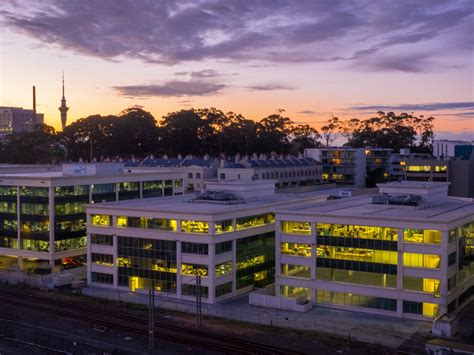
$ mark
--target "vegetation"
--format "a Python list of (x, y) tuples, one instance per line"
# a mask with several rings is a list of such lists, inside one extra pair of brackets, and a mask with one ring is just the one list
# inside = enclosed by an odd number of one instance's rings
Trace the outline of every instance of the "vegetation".
[(180, 154), (202, 155), (207, 154), (211, 156), (259, 153), (295, 154), (307, 148), (331, 145), (339, 135), (348, 139), (346, 145), (356, 147), (390, 147), (396, 150), (407, 147), (419, 152), (428, 152), (433, 136), (433, 118), (413, 115), (378, 112), (376, 117), (363, 120), (353, 119), (344, 121), (332, 116), (321, 129), (321, 134), (311, 126), (296, 124), (281, 110), (258, 121), (254, 121), (232, 112), (225, 113), (215, 108), (181, 110), (167, 114), (158, 123), (151, 114), (138, 107), (132, 107), (116, 115), (103, 116), (95, 115), (79, 119), (65, 128), (64, 132), (56, 132), (52, 127), (39, 124), (33, 132), (16, 133), (8, 136), (0, 146), (0, 163), (48, 163), (66, 160), (88, 160), (120, 157), (125, 158), (141, 158), (153, 154), (166, 154), (173, 156)]

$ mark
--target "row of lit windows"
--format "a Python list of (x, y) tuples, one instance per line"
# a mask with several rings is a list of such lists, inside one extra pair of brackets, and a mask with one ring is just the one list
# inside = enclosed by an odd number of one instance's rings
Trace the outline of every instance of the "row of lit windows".
[[(328, 303), (342, 306), (346, 306), (376, 309), (393, 312), (397, 312), (397, 300), (395, 299), (376, 297), (357, 294), (346, 292), (340, 292), (318, 289), (316, 293), (317, 303)], [(432, 303), (426, 303), (407, 301), (403, 301), (403, 313), (422, 315), (423, 316), (433, 318), (438, 315), (439, 305)], [(303, 296), (311, 300), (311, 294), (308, 288), (290, 286), (288, 285), (282, 285), (280, 289), (281, 296), (295, 298)]]
[[(395, 241), (398, 239), (398, 229), (388, 227), (366, 226), (353, 225), (331, 224), (317, 223), (316, 225), (318, 236), (344, 237), (370, 239), (377, 239)], [(441, 244), (441, 230), (404, 229), (404, 241), (410, 243)], [(285, 221), (281, 221), (281, 229), (283, 233), (291, 234), (310, 235), (312, 231), (311, 228), (311, 223), (307, 222)]]
[[(432, 172), (439, 173), (446, 173), (447, 171), (447, 165), (437, 165), (433, 166), (427, 165), (407, 165), (405, 169), (408, 172), (424, 172), (428, 173), (432, 171)], [(402, 161), (401, 163), (400, 161), (400, 165), (406, 165), (406, 163)]]
[[(172, 231), (177, 231), (177, 221), (173, 219), (117, 216), (117, 227), (122, 228), (137, 228), (158, 229)], [(274, 223), (274, 215), (273, 213), (237, 218), (236, 223), (236, 229), (238, 230), (256, 227)], [(188, 233), (209, 233), (209, 222), (204, 221), (186, 220), (181, 220), (181, 232)], [(97, 226), (112, 226), (113, 220), (112, 215), (94, 214), (91, 217), (91, 224)], [(224, 220), (215, 222), (215, 233), (218, 234), (234, 231), (232, 220)]]

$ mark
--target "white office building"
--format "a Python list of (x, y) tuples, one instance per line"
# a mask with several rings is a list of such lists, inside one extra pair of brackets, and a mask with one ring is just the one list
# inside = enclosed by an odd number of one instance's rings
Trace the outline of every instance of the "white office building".
[(274, 292), (260, 298), (269, 298), (264, 303), (276, 306), (296, 309), (309, 300), (309, 306), (305, 306), (303, 310), (313, 305), (345, 309), (408, 318), (431, 319), (458, 309), (474, 294), (474, 204), (472, 200), (447, 197), (449, 183), (403, 181), (378, 184), (380, 195), (362, 196), (292, 208), (279, 209), (276, 213), (276, 280)]
[[(32, 171), (27, 167), (3, 169), (9, 173), (0, 174), (0, 257), (17, 259), (22, 269), (24, 259), (46, 261), (53, 265), (59, 263), (65, 258), (86, 256), (86, 219), (84, 204), (121, 200), (174, 195), (183, 193), (183, 173), (170, 171), (139, 173), (128, 173), (123, 164), (117, 163), (87, 164), (79, 163), (63, 164), (59, 171), (56, 166), (45, 166), (43, 171)], [(2, 267), (7, 263), (2, 259)]]
[(97, 204), (87, 206), (88, 258), (88, 286), (121, 291), (146, 292), (152, 288), (164, 296), (180, 299), (195, 300), (197, 276), (201, 277), (202, 302), (213, 303), (274, 282), (275, 262), (275, 234), (274, 211), (279, 208), (305, 203), (315, 203), (326, 200), (326, 196), (316, 194), (296, 197), (288, 194), (275, 194), (275, 181), (269, 180), (259, 181), (240, 180), (232, 182), (207, 184), (208, 190), (198, 195), (185, 195), (176, 197)]

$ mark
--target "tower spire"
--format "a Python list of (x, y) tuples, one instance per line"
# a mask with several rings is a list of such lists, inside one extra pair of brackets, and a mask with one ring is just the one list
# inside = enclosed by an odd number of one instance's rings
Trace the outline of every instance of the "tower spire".
[(63, 70), (62, 79), (62, 94), (61, 105), (59, 108), (60, 114), (61, 112), (61, 119), (62, 129), (63, 131), (66, 126), (67, 122), (67, 112), (69, 109), (66, 104), (65, 93), (64, 76), (64, 72)]

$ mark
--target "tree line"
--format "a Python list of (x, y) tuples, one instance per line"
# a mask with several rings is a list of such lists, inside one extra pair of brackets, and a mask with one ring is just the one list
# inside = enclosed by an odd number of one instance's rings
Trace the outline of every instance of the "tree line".
[(77, 120), (65, 128), (63, 132), (56, 132), (53, 127), (46, 125), (39, 125), (31, 132), (14, 133), (6, 137), (0, 145), (0, 162), (5, 163), (42, 164), (70, 160), (100, 160), (117, 157), (128, 158), (134, 157), (138, 159), (151, 155), (167, 154), (168, 156), (187, 155), (203, 156), (205, 154), (212, 156), (259, 153), (296, 154), (307, 148), (331, 145), (338, 135), (347, 139), (346, 145), (356, 147), (389, 147), (395, 150), (407, 147), (417, 151), (429, 151), (433, 135), (433, 118), (420, 116), (379, 112), (376, 117), (363, 120), (356, 119), (344, 120), (332, 116), (322, 128), (320, 132), (306, 124), (297, 124), (281, 110), (258, 121), (253, 121), (233, 112), (226, 113), (215, 108), (190, 109), (169, 113), (158, 122), (152, 114), (138, 107), (131, 107), (115, 115), (93, 115)]

